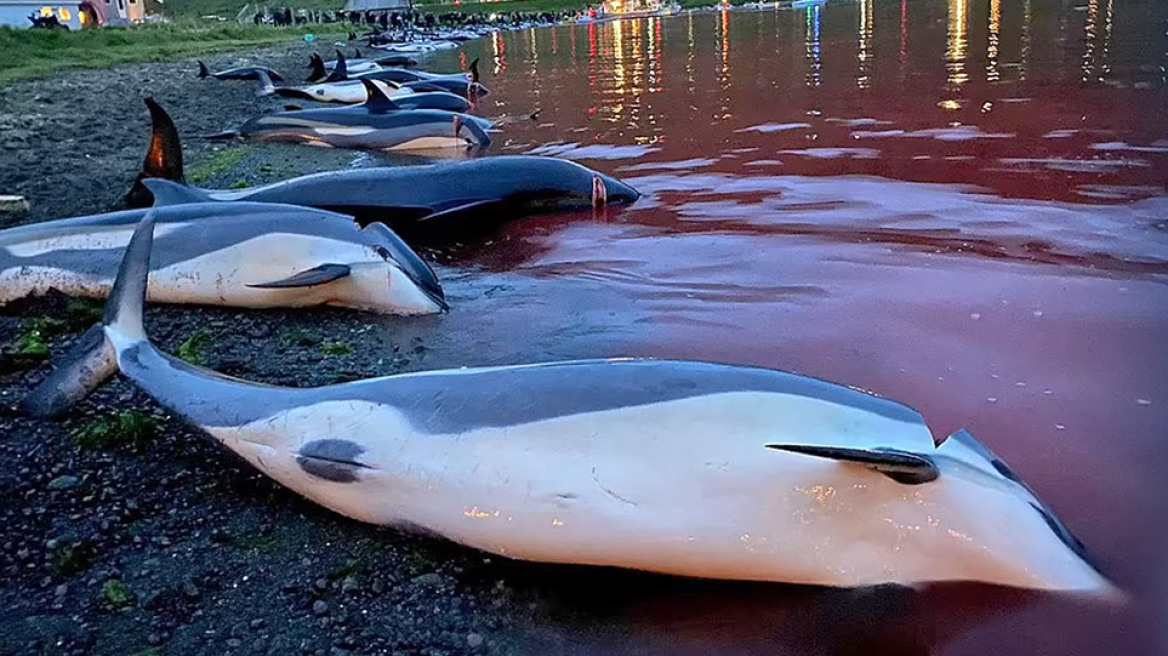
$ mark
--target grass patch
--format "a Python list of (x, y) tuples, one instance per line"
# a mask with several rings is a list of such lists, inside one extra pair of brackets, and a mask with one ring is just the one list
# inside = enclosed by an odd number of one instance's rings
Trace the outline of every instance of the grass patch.
[[(346, 32), (347, 27), (339, 24), (281, 28), (230, 23), (212, 23), (188, 20), (162, 25), (145, 25), (123, 28), (88, 29), (76, 31), (0, 28), (0, 52), (5, 53), (5, 66), (0, 69), (0, 86), (16, 80), (41, 77), (68, 69), (100, 69), (128, 63), (170, 61), (215, 53), (243, 50), (259, 46), (286, 43), (302, 39), (305, 34), (313, 33), (326, 43)], [(192, 67), (191, 76), (192, 83), (197, 82)]]
[(135, 597), (128, 587), (117, 578), (107, 580), (102, 589), (102, 596), (113, 608), (119, 608), (131, 605), (134, 601)]
[(175, 355), (190, 364), (198, 366), (206, 366), (211, 336), (204, 331), (198, 331), (186, 339), (176, 350)]
[(78, 446), (85, 449), (110, 450), (121, 448), (128, 448), (141, 451), (153, 443), (159, 432), (158, 422), (151, 416), (137, 411), (127, 411), (98, 418), (74, 433), (75, 440)]
[(64, 322), (50, 317), (35, 317), (24, 322), (24, 331), (0, 350), (0, 374), (12, 373), (35, 367), (48, 360), (51, 355), (47, 340), (63, 331)]
[(94, 324), (102, 321), (104, 312), (104, 302), (90, 299), (68, 299), (66, 307), (66, 314), (64, 322), (69, 331), (79, 332), (87, 329)]
[(351, 355), (355, 351), (350, 345), (340, 342), (327, 342), (321, 345), (321, 351), (325, 356), (334, 357), (339, 357)]
[(211, 156), (190, 169), (187, 174), (188, 180), (195, 184), (203, 183), (212, 178), (222, 175), (230, 170), (243, 160), (247, 153), (245, 148), (229, 148), (214, 152)]

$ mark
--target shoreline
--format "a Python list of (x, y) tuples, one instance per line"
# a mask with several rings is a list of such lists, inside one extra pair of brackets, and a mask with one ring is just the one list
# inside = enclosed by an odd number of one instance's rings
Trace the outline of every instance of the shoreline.
[[(418, 653), (506, 653), (547, 605), (537, 600), (540, 568), (517, 569), (508, 563), (444, 542), (348, 520), (280, 488), (221, 447), (189, 429), (122, 378), (110, 381), (59, 421), (34, 420), (13, 412), (14, 403), (51, 370), (46, 360), (0, 370), (0, 497), (5, 536), (0, 545), (0, 654), (157, 654), (348, 653), (354, 650)], [(96, 76), (83, 70), (12, 84), (0, 100), (0, 188), (32, 200), (31, 221), (101, 212), (116, 204), (137, 175), (149, 138), (149, 118), (141, 98), (152, 95), (172, 114), (184, 140), (188, 176), (219, 187), (244, 177), (254, 184), (346, 164), (355, 153), (282, 145), (224, 146), (195, 138), (222, 129), (270, 106), (272, 100), (255, 97), (253, 83), (197, 80), (193, 61), (120, 66)], [(277, 385), (314, 385), (451, 365), (442, 344), (462, 338), (436, 330), (435, 317), (385, 317), (341, 310), (244, 311), (221, 308), (153, 306), (148, 320), (161, 349), (199, 351), (203, 363), (219, 371)], [(0, 344), (9, 346), (38, 330), (53, 358), (64, 354), (101, 306), (52, 296), (0, 308)], [(258, 59), (298, 76), (312, 47), (302, 42), (214, 60), (218, 66)], [(95, 447), (89, 437), (129, 413), (149, 426), (137, 447), (119, 445), (117, 436)], [(518, 589), (509, 584), (513, 574), (530, 580)], [(345, 355), (326, 347), (339, 343), (349, 347)]]

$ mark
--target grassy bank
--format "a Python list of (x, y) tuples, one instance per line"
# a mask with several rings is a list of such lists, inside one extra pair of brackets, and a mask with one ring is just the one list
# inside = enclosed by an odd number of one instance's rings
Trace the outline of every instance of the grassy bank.
[(146, 0), (147, 12), (162, 14), (173, 20), (188, 18), (200, 18), (210, 16), (216, 16), (232, 20), (245, 5), (249, 5), (253, 10), (258, 7), (287, 7), (297, 10), (302, 9), (314, 11), (334, 11), (344, 8), (345, 0), (261, 0), (260, 2), (244, 0), (165, 0), (161, 3), (156, 0)]
[(321, 35), (324, 30), (333, 30), (339, 34), (343, 27), (325, 25), (308, 28), (275, 28), (216, 23), (200, 24), (193, 21), (181, 21), (166, 25), (147, 25), (118, 29), (95, 29), (78, 31), (17, 29), (0, 28), (0, 52), (4, 53), (5, 64), (0, 70), (0, 86), (15, 80), (39, 77), (68, 69), (99, 69), (125, 63), (165, 61), (289, 42), (301, 38), (309, 31), (331, 40), (329, 33)]

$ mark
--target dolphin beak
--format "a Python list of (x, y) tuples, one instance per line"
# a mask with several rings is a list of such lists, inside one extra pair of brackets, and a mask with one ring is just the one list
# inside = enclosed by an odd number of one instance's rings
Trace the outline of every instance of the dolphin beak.
[(595, 187), (598, 184), (597, 179), (603, 185), (606, 204), (616, 204), (620, 205), (633, 203), (640, 198), (641, 193), (632, 187), (610, 176), (602, 174), (597, 174), (594, 178), (594, 203), (596, 194)]
[(391, 259), (420, 289), (444, 311), (448, 310), (449, 306), (445, 299), (443, 290), (438, 277), (430, 265), (423, 259), (395, 233), (382, 223), (371, 223), (363, 229), (375, 232), (383, 238)]

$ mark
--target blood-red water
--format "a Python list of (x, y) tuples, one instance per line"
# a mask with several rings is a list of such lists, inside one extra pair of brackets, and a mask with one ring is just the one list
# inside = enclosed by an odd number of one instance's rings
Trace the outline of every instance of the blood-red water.
[(1168, 3), (1151, 0), (832, 0), (823, 8), (705, 13), (503, 34), (468, 47), (468, 56), (482, 55), (492, 96), (483, 113), (506, 116), (495, 152), (534, 152), (573, 158), (622, 177), (646, 193), (631, 209), (518, 221), (446, 275), (454, 309), (439, 332), (453, 335), (450, 359), (466, 365), (622, 355), (691, 358), (778, 367), (872, 390), (920, 408), (939, 438), (967, 426), (1026, 479), (1088, 546), (1131, 600), (1120, 608), (1043, 594), (962, 585), (909, 595), (678, 583), (648, 593), (629, 590), (642, 579), (611, 577), (581, 600), (568, 597), (529, 644), (570, 653), (1168, 654), (1168, 401), (1168, 90)]

